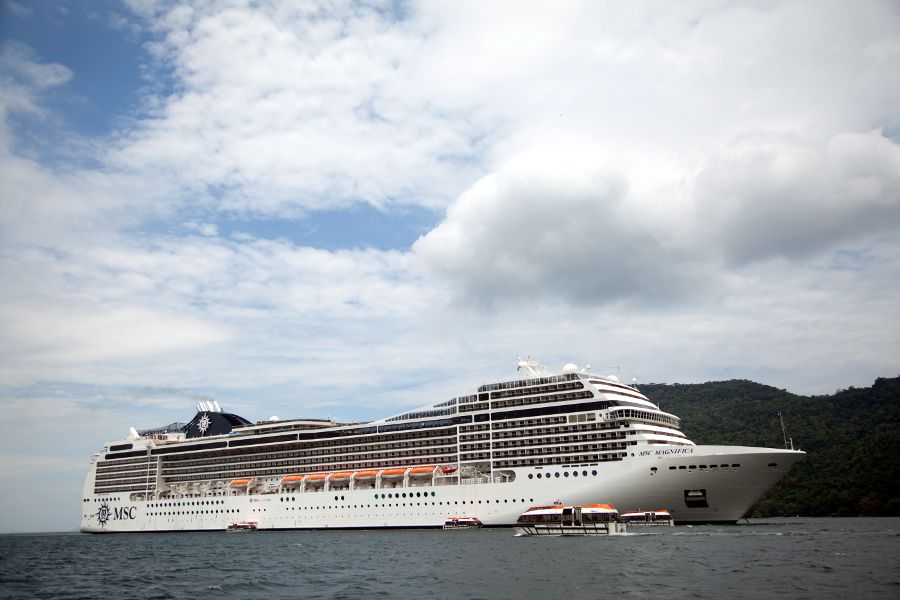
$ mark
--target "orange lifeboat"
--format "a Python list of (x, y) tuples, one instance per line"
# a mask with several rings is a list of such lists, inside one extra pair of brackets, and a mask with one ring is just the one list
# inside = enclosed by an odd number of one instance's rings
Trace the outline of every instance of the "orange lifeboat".
[(433, 465), (429, 466), (424, 466), (411, 468), (408, 473), (412, 476), (428, 476), (432, 475), (437, 467)]
[(231, 481), (230, 484), (232, 486), (245, 486), (249, 484), (251, 480), (252, 479), (246, 478), (242, 478), (244, 479), (236, 479)]
[(384, 469), (380, 471), (381, 477), (396, 477), (405, 475), (407, 470), (404, 466), (404, 468), (396, 468)]
[(355, 479), (359, 480), (362, 479), (369, 479), (373, 478), (378, 474), (378, 470), (366, 470), (362, 471), (358, 471), (354, 472)]
[(331, 475), (331, 473), (317, 473), (311, 474), (306, 476), (306, 481), (311, 482), (318, 482), (323, 481)]
[(334, 480), (341, 479), (349, 479), (354, 473), (350, 471), (345, 472), (340, 472), (332, 473), (330, 479)]
[(283, 477), (281, 481), (283, 485), (292, 485), (300, 483), (303, 479), (305, 475), (301, 475), (290, 475)]

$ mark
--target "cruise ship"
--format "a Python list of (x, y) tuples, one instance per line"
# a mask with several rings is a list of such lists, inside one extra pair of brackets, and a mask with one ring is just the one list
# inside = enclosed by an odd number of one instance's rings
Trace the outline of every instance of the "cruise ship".
[(621, 511), (652, 507), (669, 510), (677, 523), (734, 523), (804, 455), (802, 451), (736, 446), (696, 445), (681, 432), (679, 417), (660, 410), (635, 387), (568, 363), (560, 374), (551, 374), (532, 361), (520, 361), (517, 380), (482, 385), (476, 392), (372, 422), (348, 423), (314, 419), (270, 420), (255, 423), (222, 410), (217, 402), (201, 402), (191, 421), (143, 431), (131, 429), (125, 438), (107, 443), (91, 460), (82, 495), (81, 531), (93, 533), (178, 531), (224, 531), (236, 523), (251, 523), (256, 530), (371, 528), (441, 528), (449, 515), (464, 513), (478, 518), (485, 527), (514, 526), (519, 515), (533, 505), (611, 503)]

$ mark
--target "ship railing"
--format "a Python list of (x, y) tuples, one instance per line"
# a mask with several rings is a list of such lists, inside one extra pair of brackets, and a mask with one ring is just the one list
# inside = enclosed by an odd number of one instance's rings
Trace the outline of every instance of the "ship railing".
[(460, 485), (472, 485), (479, 484), (490, 483), (491, 479), (487, 476), (479, 476), (470, 478), (460, 479)]

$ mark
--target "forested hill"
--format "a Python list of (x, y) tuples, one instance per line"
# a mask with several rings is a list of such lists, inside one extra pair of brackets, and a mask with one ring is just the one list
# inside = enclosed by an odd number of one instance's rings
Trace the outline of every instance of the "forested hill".
[(729, 444), (783, 448), (784, 444), (778, 414), (782, 413), (788, 434), (796, 449), (807, 451), (807, 456), (792, 469), (789, 475), (755, 506), (750, 516), (900, 515), (900, 382), (899, 378), (878, 378), (872, 387), (841, 390), (832, 395), (807, 397), (745, 380), (691, 384), (642, 384), (639, 389), (663, 410), (681, 417), (682, 430), (697, 444)]

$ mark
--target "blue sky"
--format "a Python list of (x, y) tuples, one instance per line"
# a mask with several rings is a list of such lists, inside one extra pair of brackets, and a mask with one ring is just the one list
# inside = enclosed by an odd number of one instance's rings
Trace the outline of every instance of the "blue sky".
[(73, 529), (88, 456), (128, 430), (190, 419), (196, 399), (212, 399), (254, 421), (271, 416), (366, 420), (463, 394), (482, 383), (514, 376), (516, 355), (531, 355), (553, 369), (572, 361), (650, 383), (748, 378), (800, 393), (825, 393), (900, 373), (900, 74), (900, 12), (893, 2), (651, 3), (562, 2), (549, 9), (517, 3), (266, 2), (7, 2), (0, 6), (0, 275), (0, 404), (19, 426), (0, 442), (0, 463), (14, 491), (0, 503), (0, 531)]
[[(149, 84), (141, 75), (140, 65), (146, 61), (141, 46), (143, 36), (114, 26), (116, 16), (121, 16), (123, 9), (120, 3), (100, 2), (85, 3), (75, 2), (38, 1), (16, 4), (6, 2), (0, 22), (0, 34), (6, 40), (14, 40), (29, 47), (45, 62), (64, 64), (75, 74), (65, 88), (56, 92), (53, 99), (54, 111), (64, 120), (64, 124), (81, 135), (98, 136), (109, 134), (114, 128), (117, 120), (136, 111), (140, 102), (140, 90)], [(14, 5), (24, 8), (17, 10)]]

